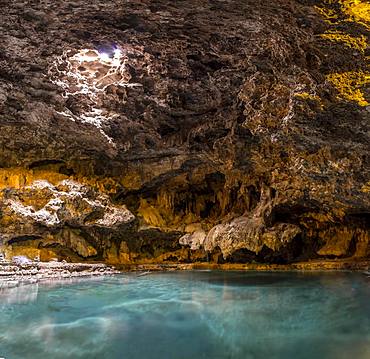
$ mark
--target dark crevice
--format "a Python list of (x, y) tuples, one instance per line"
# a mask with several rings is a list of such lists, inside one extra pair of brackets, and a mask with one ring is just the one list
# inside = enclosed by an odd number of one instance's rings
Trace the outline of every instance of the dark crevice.
[(11, 239), (7, 242), (9, 245), (16, 244), (29, 241), (41, 239), (42, 238), (41, 236), (33, 235), (25, 235), (21, 236), (15, 237)]
[(56, 159), (44, 159), (46, 160), (41, 160), (33, 162), (29, 165), (28, 166), (29, 169), (33, 169), (41, 167), (44, 167), (50, 165), (61, 164), (65, 164), (65, 161)]
[(295, 204), (293, 205), (279, 205), (273, 208), (271, 214), (267, 220), (268, 224), (272, 225), (276, 223), (291, 223), (295, 224), (299, 223), (299, 220), (302, 215), (313, 211), (314, 208), (299, 204)]
[(258, 263), (281, 264), (286, 264), (294, 262), (309, 255), (305, 251), (305, 246), (303, 241), (301, 235), (297, 235), (291, 242), (279, 250), (275, 251), (271, 249), (264, 245), (259, 253), (256, 253), (247, 249), (240, 249), (231, 254), (228, 258), (224, 259), (222, 255), (219, 255), (217, 262), (221, 264), (226, 263)]
[(260, 200), (261, 196), (260, 191), (254, 186), (248, 186), (248, 192), (249, 202), (248, 211), (250, 211), (254, 209), (256, 207)]
[(353, 225), (357, 227), (368, 228), (369, 230), (370, 226), (370, 213), (368, 212), (358, 212), (356, 213), (352, 213), (347, 215), (344, 219), (344, 223), (347, 223)]

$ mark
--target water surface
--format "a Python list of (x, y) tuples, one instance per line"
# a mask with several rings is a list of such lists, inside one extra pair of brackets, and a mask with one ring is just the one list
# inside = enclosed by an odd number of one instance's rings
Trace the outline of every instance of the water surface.
[(97, 279), (87, 279), (49, 284), (29, 285), (0, 292), (0, 356), (7, 359), (114, 358), (142, 359), (146, 358), (177, 359), (217, 358), (224, 359), (281, 358), (370, 359), (370, 279), (361, 273), (308, 273), (205, 272), (191, 272), (155, 273), (140, 277), (133, 274)]

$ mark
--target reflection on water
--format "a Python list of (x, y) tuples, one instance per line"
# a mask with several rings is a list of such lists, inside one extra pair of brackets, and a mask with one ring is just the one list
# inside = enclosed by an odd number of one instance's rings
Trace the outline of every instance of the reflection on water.
[(370, 359), (370, 279), (360, 274), (343, 273), (311, 274), (290, 273), (196, 272), (181, 272), (177, 273), (156, 273), (143, 277), (125, 275), (101, 279), (80, 279), (14, 288), (0, 294), (0, 357), (13, 358), (110, 358), (169, 358), (173, 359), (204, 358), (326, 358), (347, 358)]
[(38, 289), (38, 283), (34, 284), (30, 284), (22, 286), (4, 289), (0, 289), (0, 309), (2, 305), (6, 305), (14, 303), (23, 303), (32, 302), (37, 299)]

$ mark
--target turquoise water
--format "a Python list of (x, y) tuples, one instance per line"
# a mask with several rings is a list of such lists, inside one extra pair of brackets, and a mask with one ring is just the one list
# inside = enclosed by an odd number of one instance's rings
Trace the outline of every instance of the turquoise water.
[(174, 272), (170, 273), (156, 273), (140, 277), (133, 274), (99, 279), (88, 279), (50, 284), (30, 285), (0, 292), (0, 356), (7, 359), (110, 358), (144, 359), (148, 358), (177, 359), (218, 358), (222, 359), (279, 358), (370, 359), (370, 279), (363, 274), (347, 273), (314, 273), (308, 274), (294, 273), (214, 272)]

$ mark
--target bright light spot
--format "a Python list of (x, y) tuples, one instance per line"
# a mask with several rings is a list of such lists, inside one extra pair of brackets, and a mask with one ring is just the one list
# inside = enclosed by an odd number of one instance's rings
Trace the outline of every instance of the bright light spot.
[(106, 53), (99, 53), (99, 57), (101, 61), (106, 62), (110, 62), (111, 60), (110, 56)]
[(92, 124), (106, 137), (109, 142), (113, 144), (112, 140), (103, 130), (102, 125), (109, 120), (119, 116), (119, 114), (103, 106), (107, 98), (112, 99), (112, 90), (107, 94), (107, 88), (113, 88), (126, 87), (141, 86), (141, 84), (133, 83), (129, 83), (131, 77), (126, 71), (125, 66), (127, 60), (120, 49), (116, 48), (111, 56), (105, 52), (99, 52), (93, 49), (83, 49), (77, 52), (66, 52), (61, 56), (57, 58), (55, 62), (49, 70), (49, 76), (51, 81), (64, 89), (64, 97), (69, 98), (82, 95), (86, 100), (86, 104), (90, 104), (77, 114), (66, 108), (58, 113), (74, 121), (79, 121)]
[(117, 48), (117, 49), (114, 50), (114, 57), (120, 57), (121, 55), (121, 50)]
[(99, 57), (97, 52), (94, 50), (81, 50), (80, 52), (74, 55), (74, 56), (70, 58), (73, 59), (80, 62), (80, 63), (85, 62), (92, 62), (97, 61)]

